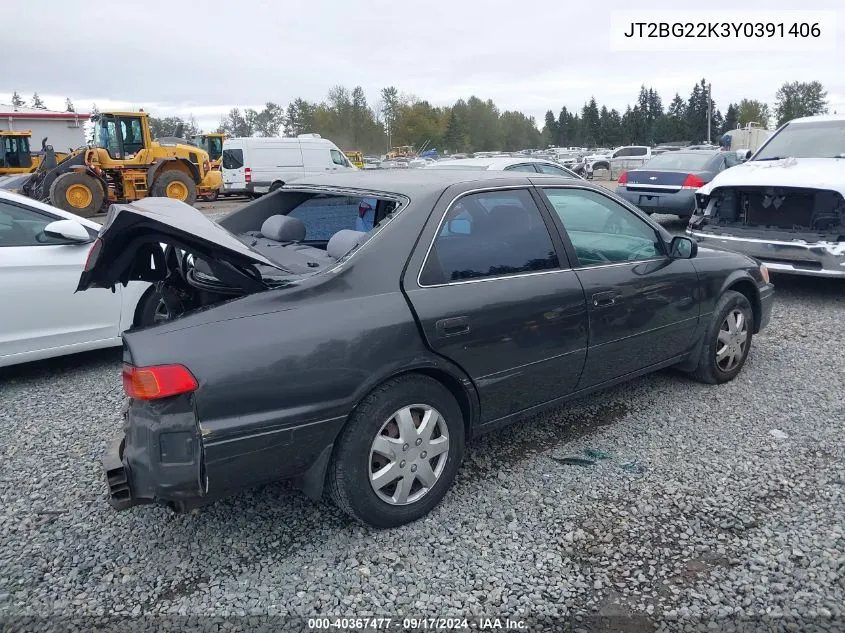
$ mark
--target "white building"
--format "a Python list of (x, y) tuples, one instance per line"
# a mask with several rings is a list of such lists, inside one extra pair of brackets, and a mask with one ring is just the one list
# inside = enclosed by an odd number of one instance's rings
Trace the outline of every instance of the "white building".
[(64, 152), (81, 147), (86, 144), (85, 123), (91, 118), (88, 113), (61, 112), (23, 107), (16, 108), (9, 104), (0, 104), (0, 131), (24, 131), (31, 130), (32, 134), (31, 144), (31, 151), (40, 151), (42, 139), (47, 137), (49, 145), (52, 145), (55, 151)]

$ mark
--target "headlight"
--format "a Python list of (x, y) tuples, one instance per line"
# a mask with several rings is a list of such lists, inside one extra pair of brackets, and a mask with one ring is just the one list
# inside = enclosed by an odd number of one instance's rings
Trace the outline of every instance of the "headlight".
[(761, 275), (763, 279), (768, 284), (770, 280), (769, 275), (769, 271), (765, 264), (760, 264), (759, 268)]

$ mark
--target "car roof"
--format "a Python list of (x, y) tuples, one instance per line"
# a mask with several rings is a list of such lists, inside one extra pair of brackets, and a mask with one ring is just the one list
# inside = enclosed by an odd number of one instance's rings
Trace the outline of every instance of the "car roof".
[(301, 188), (320, 187), (400, 194), (410, 196), (440, 192), (453, 185), (465, 183), (476, 183), (483, 188), (485, 182), (494, 181), (496, 186), (529, 186), (538, 181), (553, 183), (577, 184), (586, 188), (601, 189), (583, 180), (574, 180), (570, 177), (535, 173), (477, 170), (419, 168), (419, 169), (385, 170), (362, 170), (338, 172), (332, 174), (302, 177), (288, 183), (282, 188), (290, 190)]
[(0, 189), (0, 200), (5, 200), (30, 207), (36, 210), (41, 210), (47, 212), (65, 219), (77, 221), (87, 227), (94, 229), (99, 229), (100, 225), (95, 222), (45, 203), (40, 202), (17, 193)]
[(480, 169), (489, 169), (527, 163), (553, 163), (553, 161), (525, 156), (495, 156), (493, 157), (475, 158), (457, 159), (445, 161), (446, 164), (470, 167), (476, 166)]
[(837, 121), (845, 122), (845, 114), (830, 114), (826, 115), (817, 115), (797, 118), (787, 122), (790, 124), (795, 124)]

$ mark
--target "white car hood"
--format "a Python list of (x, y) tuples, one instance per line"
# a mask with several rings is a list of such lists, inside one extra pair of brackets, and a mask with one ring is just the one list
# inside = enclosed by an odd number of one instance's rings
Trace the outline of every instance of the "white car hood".
[(836, 191), (845, 197), (845, 158), (785, 158), (777, 161), (749, 161), (721, 172), (710, 182), (697, 190), (697, 193), (708, 195), (714, 190), (725, 187), (795, 187), (830, 190)]

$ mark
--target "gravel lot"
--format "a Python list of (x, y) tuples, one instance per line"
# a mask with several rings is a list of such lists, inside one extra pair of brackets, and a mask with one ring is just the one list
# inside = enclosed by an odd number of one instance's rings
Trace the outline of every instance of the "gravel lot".
[[(222, 501), (194, 516), (179, 516), (151, 506), (117, 514), (107, 506), (98, 459), (118, 427), (122, 400), (119, 351), (96, 353), (0, 370), (0, 616), (199, 615), (202, 627), (226, 616), (270, 615), (515, 616), (536, 620), (580, 614), (604, 617), (580, 623), (584, 630), (651, 631), (656, 621), (671, 630), (725, 630), (741, 616), (765, 616), (775, 623), (793, 622), (797, 630), (843, 630), (845, 615), (845, 283), (776, 277), (777, 295), (771, 327), (755, 339), (747, 366), (736, 381), (719, 387), (703, 386), (669, 371), (641, 379), (472, 442), (454, 488), (432, 514), (412, 526), (378, 532), (356, 525), (334, 507), (313, 503), (284, 485), (272, 485)], [(561, 462), (590, 448), (610, 455), (588, 467)], [(661, 217), (672, 229), (684, 224)]]

